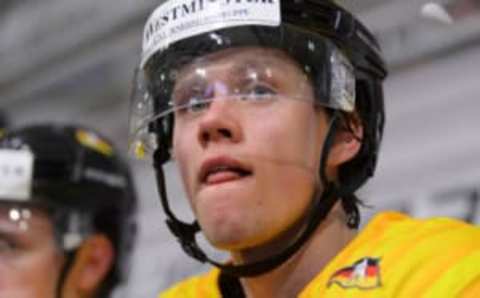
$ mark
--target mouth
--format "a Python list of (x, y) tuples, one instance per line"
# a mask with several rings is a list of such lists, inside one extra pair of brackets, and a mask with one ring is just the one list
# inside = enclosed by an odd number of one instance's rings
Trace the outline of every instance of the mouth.
[(219, 157), (215, 158), (209, 159), (202, 164), (199, 175), (199, 180), (202, 185), (212, 185), (224, 183), (238, 180), (246, 178), (253, 175), (253, 170), (249, 166), (242, 163), (234, 159), (226, 157)]

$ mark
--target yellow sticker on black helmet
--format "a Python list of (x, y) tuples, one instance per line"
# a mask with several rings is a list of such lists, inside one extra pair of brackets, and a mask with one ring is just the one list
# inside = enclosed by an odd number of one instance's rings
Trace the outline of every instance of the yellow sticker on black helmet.
[(76, 138), (78, 142), (84, 146), (96, 151), (102, 154), (107, 156), (111, 156), (113, 153), (113, 149), (111, 145), (106, 141), (97, 135), (91, 132), (85, 130), (79, 129), (76, 133)]

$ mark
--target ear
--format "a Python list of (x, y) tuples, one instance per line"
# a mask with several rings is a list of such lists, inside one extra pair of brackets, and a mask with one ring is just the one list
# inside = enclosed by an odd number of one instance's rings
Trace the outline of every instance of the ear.
[[(99, 234), (95, 234), (87, 239), (78, 250), (73, 264), (66, 281), (66, 285), (64, 289), (65, 297), (94, 297), (94, 293), (98, 290), (103, 281), (107, 275), (113, 263), (114, 257), (114, 249), (112, 244), (106, 236)], [(77, 293), (77, 295), (70, 296), (72, 293)]]
[(350, 129), (344, 128), (339, 128), (337, 132), (331, 149), (329, 155), (327, 162), (327, 166), (331, 168), (337, 168), (341, 165), (353, 159), (358, 153), (360, 149), (362, 144), (363, 134), (363, 127), (356, 122), (352, 124)]

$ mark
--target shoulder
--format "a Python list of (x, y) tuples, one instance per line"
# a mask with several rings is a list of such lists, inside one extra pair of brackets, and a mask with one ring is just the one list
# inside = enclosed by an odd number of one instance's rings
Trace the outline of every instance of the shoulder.
[[(347, 249), (350, 255), (362, 256), (364, 254), (372, 254), (382, 259), (382, 263), (386, 262), (385, 258), (391, 258), (395, 265), (397, 265), (404, 261), (426, 262), (443, 257), (449, 257), (453, 259), (458, 259), (462, 257), (459, 251), (470, 252), (474, 252), (480, 249), (480, 228), (466, 223), (462, 221), (443, 217), (424, 219), (415, 219), (403, 214), (396, 212), (383, 212), (373, 218), (352, 242), (348, 245)], [(450, 255), (455, 249), (456, 253)]]
[(205, 298), (220, 298), (221, 296), (218, 287), (218, 282), (219, 270), (215, 269), (203, 274), (191, 277), (179, 282), (168, 289), (164, 291), (159, 294), (158, 298)]
[(376, 216), (370, 222), (344, 250), (338, 254), (304, 291), (307, 298), (311, 293), (322, 294), (322, 297), (342, 297), (352, 293), (356, 297), (463, 297), (480, 290), (480, 229), (461, 221), (447, 218), (415, 219), (396, 212), (385, 212)]
[(419, 292), (428, 297), (445, 297), (447, 292), (449, 297), (458, 297), (470, 287), (480, 283), (480, 228), (455, 219), (447, 218), (414, 219), (400, 213), (388, 212), (381, 214), (374, 218), (364, 231), (365, 241), (359, 248), (372, 253), (378, 259), (384, 285), (400, 297), (416, 296)]
[(374, 242), (379, 246), (385, 246), (392, 242), (396, 244), (392, 249), (396, 246), (403, 245), (412, 249), (432, 245), (440, 245), (445, 248), (462, 247), (480, 248), (480, 228), (466, 223), (462, 221), (444, 217), (440, 217), (427, 219), (414, 219), (401, 213), (393, 212), (384, 212), (376, 216), (366, 227), (362, 233), (369, 241), (373, 237)]

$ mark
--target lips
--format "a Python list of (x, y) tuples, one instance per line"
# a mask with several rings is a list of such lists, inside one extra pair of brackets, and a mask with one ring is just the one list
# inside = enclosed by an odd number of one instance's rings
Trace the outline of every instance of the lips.
[(244, 178), (249, 176), (253, 174), (252, 169), (247, 165), (235, 159), (227, 157), (218, 157), (209, 159), (204, 162), (201, 167), (199, 175), (199, 181), (203, 184), (210, 185), (228, 182)]

